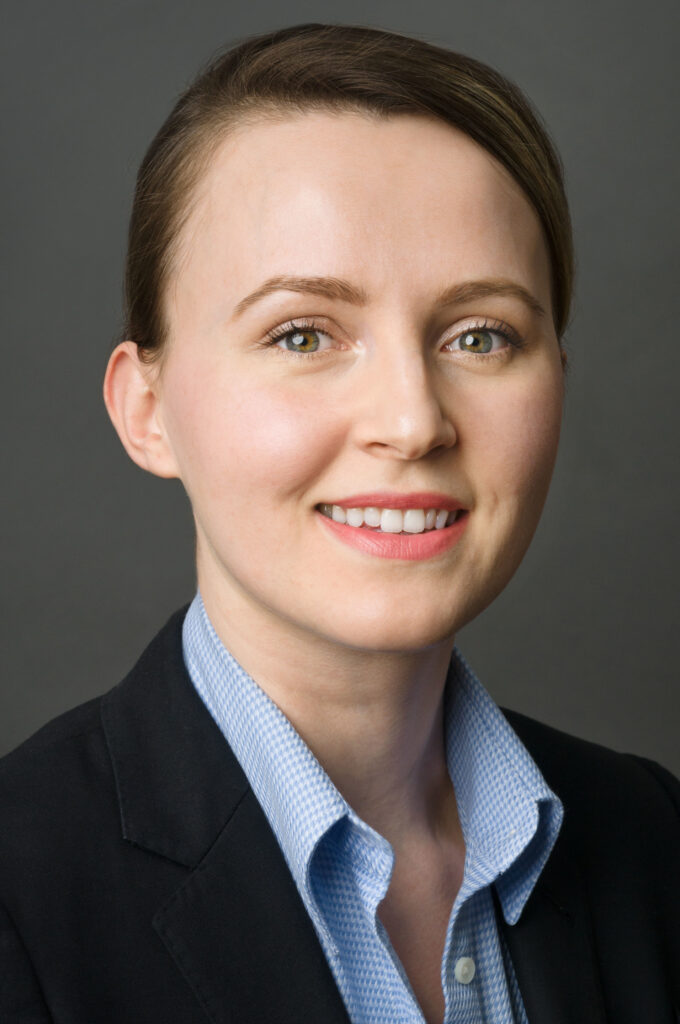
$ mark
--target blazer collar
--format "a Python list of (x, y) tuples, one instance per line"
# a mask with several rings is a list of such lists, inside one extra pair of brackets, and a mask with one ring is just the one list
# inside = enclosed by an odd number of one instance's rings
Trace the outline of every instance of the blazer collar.
[[(572, 812), (579, 812), (565, 801), (565, 815), (561, 830), (548, 860), (516, 924), (508, 925), (496, 897), (497, 922), (507, 944), (530, 1024), (606, 1024), (606, 1014), (596, 952), (594, 946), (587, 888), (578, 866), (579, 862), (572, 839)], [(557, 764), (560, 754), (551, 749), (550, 739), (537, 723), (514, 712), (502, 709), (513, 727), (530, 752), (551, 788), (560, 796), (565, 769)]]
[(304, 1020), (323, 1020), (332, 1024), (348, 1024), (349, 1019), (313, 927), (274, 836), (240, 766), (191, 683), (183, 661), (181, 633), (185, 607), (170, 619), (123, 682), (102, 698), (102, 720), (115, 775), (123, 837), (129, 842), (191, 869), (181, 885), (157, 911), (152, 924), (213, 1024), (258, 1022), (275, 1018), (278, 1024), (297, 1024)]
[(181, 634), (186, 607), (174, 614), (144, 652), (127, 677), (101, 699), (102, 720), (115, 775), (123, 836), (127, 841), (189, 867), (195, 867), (209, 849), (249, 787), (247, 779), (191, 683), (183, 661)]

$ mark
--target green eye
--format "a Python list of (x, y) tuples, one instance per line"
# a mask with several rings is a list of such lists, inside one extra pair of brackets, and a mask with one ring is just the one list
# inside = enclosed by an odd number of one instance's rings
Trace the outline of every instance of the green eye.
[(289, 331), (284, 337), (280, 339), (286, 349), (291, 351), (307, 353), (316, 351), (319, 347), (318, 331), (314, 330), (302, 330), (298, 329), (293, 331)]
[(495, 332), (487, 330), (471, 330), (463, 333), (459, 338), (459, 344), (460, 350), (478, 354), (485, 354), (491, 352), (494, 346), (494, 340)]

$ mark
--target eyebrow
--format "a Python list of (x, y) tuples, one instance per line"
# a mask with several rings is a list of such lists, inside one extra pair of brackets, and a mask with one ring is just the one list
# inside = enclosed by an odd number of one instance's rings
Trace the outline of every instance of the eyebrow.
[[(367, 304), (369, 298), (366, 292), (347, 281), (333, 277), (318, 277), (275, 276), (267, 280), (254, 291), (241, 300), (234, 309), (234, 318), (239, 316), (261, 299), (279, 290), (283, 290), (316, 295), (360, 306)], [(449, 287), (439, 294), (436, 301), (438, 305), (450, 305), (494, 296), (515, 298), (523, 302), (532, 312), (541, 317), (547, 317), (545, 309), (527, 289), (517, 283), (503, 279), (485, 279), (462, 282)]]

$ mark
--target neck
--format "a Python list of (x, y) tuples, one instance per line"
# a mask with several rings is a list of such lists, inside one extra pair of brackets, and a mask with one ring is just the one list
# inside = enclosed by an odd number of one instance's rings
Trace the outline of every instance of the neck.
[(443, 693), (453, 642), (452, 638), (418, 651), (368, 651), (338, 644), (296, 628), (272, 616), (265, 621), (236, 609), (201, 579), (201, 594), (210, 620), (224, 645), (288, 718), (354, 811), (397, 848), (415, 840), (436, 839), (457, 829), (455, 802), (446, 766), (443, 727)]

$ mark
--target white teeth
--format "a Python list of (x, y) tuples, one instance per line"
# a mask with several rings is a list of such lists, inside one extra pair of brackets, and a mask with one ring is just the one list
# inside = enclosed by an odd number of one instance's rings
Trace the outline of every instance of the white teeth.
[(403, 528), (403, 514), (401, 510), (387, 509), (382, 509), (380, 520), (380, 528), (383, 532), (396, 534), (402, 532)]
[(364, 511), (360, 508), (351, 508), (347, 510), (346, 519), (347, 524), (353, 527), (361, 527), (364, 522)]
[(415, 534), (424, 532), (425, 526), (425, 512), (421, 509), (409, 509), (404, 512), (403, 519), (403, 532)]
[(445, 509), (408, 509), (404, 510), (375, 507), (360, 508), (356, 507), (346, 509), (339, 505), (321, 504), (317, 506), (322, 514), (341, 524), (346, 524), (355, 528), (366, 526), (387, 533), (396, 534), (401, 533), (418, 534), (435, 529), (440, 530), (453, 524), (459, 516), (458, 512)]

